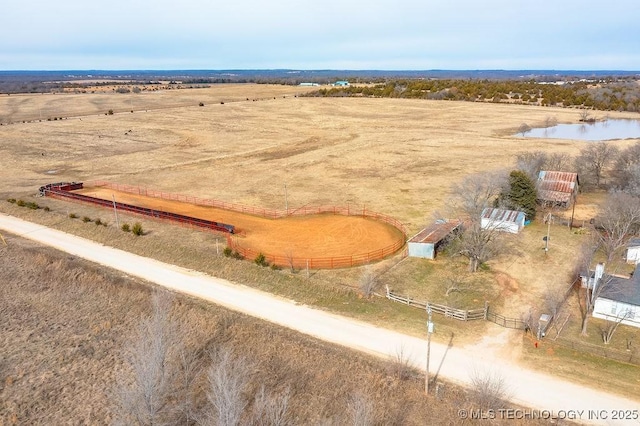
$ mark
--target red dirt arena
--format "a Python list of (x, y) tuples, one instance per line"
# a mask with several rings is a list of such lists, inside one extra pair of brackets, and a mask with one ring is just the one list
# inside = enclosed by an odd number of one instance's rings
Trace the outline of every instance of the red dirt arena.
[[(237, 233), (228, 237), (230, 245), (246, 257), (252, 259), (259, 253), (263, 253), (270, 262), (286, 266), (321, 268), (345, 267), (359, 265), (383, 258), (399, 250), (404, 244), (405, 236), (401, 230), (382, 220), (389, 219), (373, 213), (360, 214), (352, 211), (348, 215), (328, 213), (304, 215), (288, 215), (274, 219), (236, 211), (189, 203), (175, 200), (176, 196), (152, 191), (154, 196), (142, 195), (148, 193), (145, 189), (133, 191), (129, 188), (120, 191), (117, 184), (107, 186), (89, 186), (72, 192), (105, 200), (115, 199), (118, 203), (123, 203), (234, 225)], [(366, 216), (371, 215), (383, 218), (379, 220)]]

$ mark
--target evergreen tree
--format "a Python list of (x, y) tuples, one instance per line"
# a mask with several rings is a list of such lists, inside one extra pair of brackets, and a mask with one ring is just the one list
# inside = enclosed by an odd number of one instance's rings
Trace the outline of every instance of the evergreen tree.
[(509, 187), (508, 192), (503, 192), (499, 198), (499, 203), (506, 208), (516, 210), (520, 210), (524, 212), (527, 220), (534, 220), (536, 213), (536, 205), (537, 191), (534, 183), (525, 172), (518, 170), (513, 170), (509, 176)]

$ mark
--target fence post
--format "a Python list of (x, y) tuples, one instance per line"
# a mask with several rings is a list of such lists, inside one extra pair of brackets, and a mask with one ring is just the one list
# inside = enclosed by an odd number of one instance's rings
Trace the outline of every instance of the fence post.
[(485, 301), (484, 308), (484, 320), (487, 320), (488, 318), (488, 310), (489, 304), (488, 306), (488, 301)]

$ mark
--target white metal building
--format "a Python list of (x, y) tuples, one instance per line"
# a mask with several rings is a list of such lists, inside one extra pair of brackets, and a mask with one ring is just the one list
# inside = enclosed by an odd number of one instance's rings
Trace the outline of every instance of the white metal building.
[(525, 213), (521, 211), (517, 211), (492, 208), (486, 208), (482, 211), (481, 218), (481, 227), (484, 229), (490, 229), (505, 232), (514, 233), (518, 234), (524, 226), (525, 218)]

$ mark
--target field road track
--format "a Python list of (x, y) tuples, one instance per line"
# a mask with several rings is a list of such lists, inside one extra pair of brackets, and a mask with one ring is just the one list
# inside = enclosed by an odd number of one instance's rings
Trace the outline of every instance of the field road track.
[[(400, 348), (412, 364), (425, 371), (427, 341), (417, 338), (318, 310), (244, 286), (194, 271), (146, 258), (6, 215), (0, 213), (0, 229), (19, 236), (30, 239), (68, 253), (146, 280), (174, 291), (183, 293), (334, 343), (381, 357), (394, 356)], [(464, 385), (469, 383), (471, 371), (489, 371), (499, 374), (504, 378), (514, 402), (534, 410), (548, 410), (555, 415), (564, 415), (572, 409), (577, 422), (584, 424), (640, 425), (640, 420), (611, 420), (621, 410), (640, 410), (640, 402), (596, 390), (532, 371), (485, 354), (431, 342), (431, 374), (437, 372), (440, 378)], [(595, 410), (601, 418), (606, 415), (607, 419), (589, 419), (590, 409), (592, 418)]]

